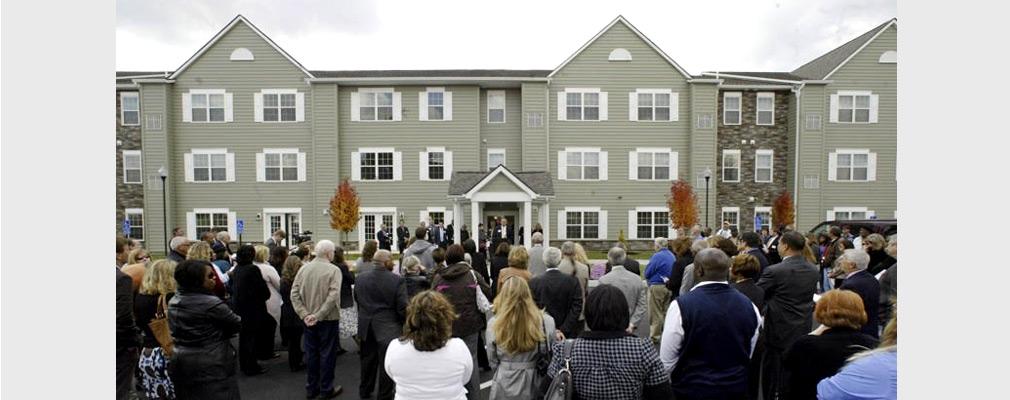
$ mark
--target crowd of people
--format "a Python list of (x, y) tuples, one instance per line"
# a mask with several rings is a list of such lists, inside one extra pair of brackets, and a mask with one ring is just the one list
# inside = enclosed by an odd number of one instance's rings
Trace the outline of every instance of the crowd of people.
[[(306, 398), (335, 398), (343, 392), (334, 375), (337, 357), (346, 353), (340, 339), (354, 339), (360, 363), (359, 397), (386, 399), (480, 399), (479, 370), (493, 371), (490, 399), (542, 399), (562, 370), (571, 375), (576, 399), (894, 399), (897, 392), (897, 234), (885, 239), (864, 229), (854, 238), (835, 226), (819, 237), (778, 227), (774, 232), (732, 232), (725, 228), (709, 236), (698, 225), (672, 239), (655, 238), (652, 255), (643, 268), (623, 244), (608, 249), (607, 260), (593, 264), (580, 244), (568, 241), (557, 247), (545, 246), (542, 230), (534, 226), (530, 248), (514, 244), (515, 232), (504, 220), (486, 233), (481, 226), (473, 237), (463, 228), (462, 243), (452, 244), (451, 228), (421, 223), (407, 240), (402, 220), (396, 232), (400, 254), (398, 263), (390, 249), (394, 236), (381, 227), (376, 240), (367, 240), (357, 261), (346, 261), (343, 249), (328, 240), (303, 243), (289, 251), (281, 231), (265, 245), (241, 245), (232, 253), (227, 232), (211, 233), (193, 242), (180, 235), (171, 240), (168, 257), (156, 261), (133, 241), (117, 236), (117, 394), (120, 398), (239, 399), (238, 372), (251, 376), (269, 372), (260, 362), (281, 356), (273, 347), (278, 329), (291, 372), (306, 370)], [(166, 318), (171, 336), (167, 342), (151, 322)], [(238, 351), (231, 344), (237, 335)]]

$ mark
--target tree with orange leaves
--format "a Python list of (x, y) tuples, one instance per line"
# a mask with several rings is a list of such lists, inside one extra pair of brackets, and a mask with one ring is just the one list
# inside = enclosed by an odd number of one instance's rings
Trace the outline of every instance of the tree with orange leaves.
[(330, 226), (335, 230), (346, 233), (356, 228), (358, 222), (360, 218), (359, 213), (360, 200), (355, 188), (351, 185), (346, 177), (343, 182), (337, 189), (334, 196), (331, 200), (329, 206)]
[(671, 193), (667, 203), (670, 214), (670, 218), (675, 229), (683, 228), (688, 229), (697, 223), (697, 197), (693, 192), (693, 188), (687, 181), (681, 180), (676, 180), (671, 187)]
[[(771, 217), (775, 224), (786, 226), (793, 224), (794, 220), (794, 214), (792, 198), (787, 190), (783, 190), (781, 194), (775, 199)], [(773, 227), (774, 230), (777, 227)]]

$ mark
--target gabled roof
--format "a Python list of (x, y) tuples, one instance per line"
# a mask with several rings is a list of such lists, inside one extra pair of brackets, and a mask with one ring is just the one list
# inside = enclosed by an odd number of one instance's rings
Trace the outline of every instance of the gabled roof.
[(497, 175), (505, 175), (522, 189), (527, 190), (539, 196), (554, 196), (553, 182), (548, 171), (513, 172), (503, 165), (499, 166), (489, 172), (453, 171), (451, 178), (448, 192), (448, 196), (465, 196), (489, 182)]
[(195, 54), (173, 73), (167, 79), (174, 79), (185, 70), (203, 54), (223, 37), (240, 22), (242, 22), (291, 62), (296, 66), (310, 78), (314, 77), (313, 75), (269, 38), (256, 27), (241, 15), (238, 15), (227, 25), (206, 44)]
[(626, 26), (676, 69), (687, 79), (692, 79), (692, 76), (689, 74), (649, 39), (626, 20), (623, 16), (619, 15), (616, 19), (609, 24), (571, 56), (549, 74), (548, 77), (552, 77), (599, 38), (606, 32), (619, 22)]
[(826, 80), (877, 37), (892, 25), (896, 25), (897, 18), (893, 18), (858, 37), (811, 61), (792, 71), (792, 74), (815, 80)]
[(543, 78), (547, 77), (551, 70), (510, 70), (498, 69), (478, 70), (472, 69), (470, 70), (360, 70), (338, 71), (309, 71), (318, 78), (434, 78), (478, 77), (476, 78), (491, 77)]

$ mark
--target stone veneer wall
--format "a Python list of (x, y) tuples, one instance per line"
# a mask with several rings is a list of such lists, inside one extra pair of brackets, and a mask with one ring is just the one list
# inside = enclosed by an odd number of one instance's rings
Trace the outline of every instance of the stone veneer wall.
[[(141, 126), (122, 126), (121, 121), (121, 115), (120, 90), (116, 90), (115, 107), (116, 138), (117, 142), (116, 151), (116, 230), (117, 234), (123, 235), (122, 224), (125, 217), (124, 212), (125, 208), (144, 208), (143, 195), (143, 184), (124, 184), (123, 171), (123, 150), (141, 150)], [(147, 171), (142, 171), (145, 178)], [(150, 217), (145, 213), (145, 220)], [(143, 117), (140, 122), (143, 123)]]
[[(756, 124), (756, 104), (758, 92), (767, 92), (771, 90), (720, 90), (718, 105), (718, 133), (717, 156), (718, 168), (712, 172), (715, 179), (722, 179), (722, 158), (723, 150), (741, 150), (740, 182), (719, 182), (715, 196), (715, 215), (711, 216), (714, 232), (722, 227), (721, 215), (722, 207), (740, 207), (739, 232), (754, 231), (754, 207), (772, 207), (777, 196), (784, 190), (788, 190), (787, 178), (794, 168), (787, 161), (789, 134), (788, 124), (789, 112), (789, 96), (793, 94), (788, 90), (775, 90), (774, 125), (769, 126)], [(723, 96), (724, 92), (742, 92), (742, 112), (741, 125), (724, 125), (722, 121), (723, 105)], [(755, 163), (756, 153), (758, 149), (774, 151), (772, 176), (772, 183), (755, 183)], [(741, 140), (746, 140), (746, 144), (741, 144)], [(698, 201), (705, 201), (700, 196)]]

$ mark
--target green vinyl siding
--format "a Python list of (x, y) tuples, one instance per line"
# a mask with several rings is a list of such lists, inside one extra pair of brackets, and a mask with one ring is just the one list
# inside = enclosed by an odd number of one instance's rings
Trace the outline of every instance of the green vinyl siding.
[[(522, 112), (517, 118), (522, 130), (523, 171), (550, 171), (548, 145), (548, 132), (547, 128), (549, 120), (548, 107), (550, 103), (548, 99), (548, 86), (544, 83), (523, 83), (521, 91), (522, 103)], [(528, 125), (528, 117), (530, 113), (541, 113), (541, 123), (539, 127), (532, 127)]]
[[(168, 155), (172, 150), (169, 137), (173, 124), (168, 116), (171, 112), (168, 96), (171, 92), (171, 86), (167, 84), (146, 84), (141, 87), (140, 95), (142, 116), (141, 120), (142, 138), (142, 170), (144, 174), (144, 189), (145, 247), (154, 252), (163, 252), (165, 248), (165, 219), (168, 221), (170, 236), (172, 227), (184, 225), (185, 219), (180, 220), (174, 212), (175, 188), (179, 186), (173, 176), (166, 180), (167, 192), (163, 192), (158, 174), (159, 167), (165, 165), (171, 173), (174, 169), (183, 167), (170, 164)], [(162, 130), (148, 130), (143, 115), (162, 114)], [(164, 213), (163, 200), (167, 203), (167, 214)]]
[(506, 96), (506, 117), (504, 123), (488, 123), (487, 106), (487, 92), (501, 89), (481, 89), (479, 114), (480, 122), (480, 136), (482, 140), (486, 140), (482, 147), (479, 160), (481, 170), (487, 170), (487, 148), (504, 148), (506, 152), (506, 166), (511, 169), (517, 171), (523, 170), (523, 159), (525, 151), (521, 130), (521, 106), (523, 97), (521, 90), (511, 89), (505, 90)]
[(717, 153), (717, 132), (722, 123), (718, 111), (719, 92), (716, 84), (698, 83), (692, 85), (691, 92), (691, 113), (692, 121), (700, 114), (711, 114), (713, 118), (712, 129), (698, 130), (696, 120), (691, 126), (692, 132), (690, 144), (690, 157), (686, 157), (681, 160), (682, 166), (686, 158), (690, 161), (688, 168), (681, 173), (681, 179), (686, 180), (694, 185), (694, 192), (697, 198), (698, 214), (699, 225), (706, 226), (705, 198), (706, 194), (705, 182), (703, 175), (707, 166), (712, 172), (712, 178), (709, 182), (708, 214), (709, 226), (717, 217), (716, 207), (717, 187), (720, 179), (719, 170), (721, 155)]

